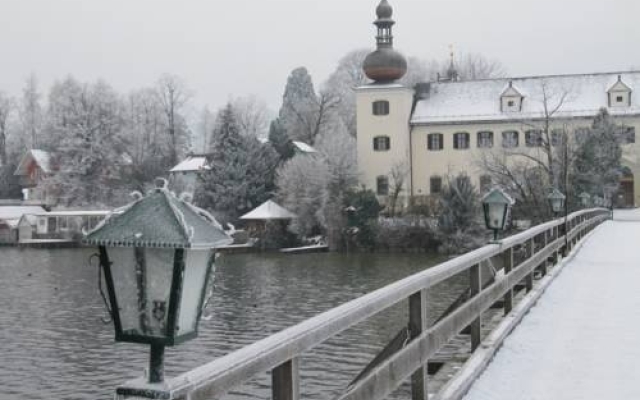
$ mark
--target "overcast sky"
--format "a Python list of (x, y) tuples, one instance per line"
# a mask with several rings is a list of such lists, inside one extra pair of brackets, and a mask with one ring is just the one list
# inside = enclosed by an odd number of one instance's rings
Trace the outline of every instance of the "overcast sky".
[[(101, 77), (121, 92), (153, 84), (160, 74), (166, 71), (181, 76), (195, 93), (194, 106), (208, 105), (214, 109), (221, 107), (231, 96), (258, 95), (274, 110), (278, 108), (288, 73), (295, 67), (307, 66), (317, 86), (326, 79), (342, 55), (354, 48), (374, 46), (375, 0), (8, 0), (0, 0), (0, 89), (17, 96), (29, 72), (35, 72), (45, 93), (53, 81), (71, 74), (79, 79), (93, 81)], [(459, 52), (478, 52), (502, 61), (510, 75), (578, 73), (640, 69), (640, 0), (389, 0), (394, 9), (396, 48), (405, 54), (428, 59), (447, 57), (449, 43)]]

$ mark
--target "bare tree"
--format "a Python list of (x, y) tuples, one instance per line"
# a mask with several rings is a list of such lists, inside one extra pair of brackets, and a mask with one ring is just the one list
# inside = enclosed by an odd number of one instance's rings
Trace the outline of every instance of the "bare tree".
[(7, 156), (7, 149), (6, 142), (8, 130), (7, 128), (7, 124), (10, 114), (13, 110), (15, 104), (13, 99), (4, 93), (0, 91), (0, 166), (6, 165), (8, 161)]
[(556, 187), (566, 193), (568, 176), (574, 152), (573, 143), (569, 138), (569, 131), (573, 128), (567, 124), (558, 125), (558, 114), (563, 105), (571, 100), (571, 88), (551, 87), (544, 79), (535, 93), (525, 100), (539, 105), (540, 113), (521, 122), (525, 132), (525, 150), (521, 145), (513, 148), (496, 146), (493, 151), (482, 151), (479, 163), (480, 169), (490, 176), (493, 183), (502, 186), (518, 199), (518, 208), (528, 210), (524, 213), (535, 220), (542, 220), (548, 216), (546, 196), (549, 188)]
[(184, 107), (191, 98), (191, 93), (182, 80), (178, 77), (174, 75), (164, 74), (158, 81), (156, 87), (156, 92), (166, 119), (166, 130), (171, 142), (170, 155), (171, 164), (175, 165), (177, 163), (179, 151), (186, 146), (185, 141), (189, 140), (185, 121), (182, 112)]
[(393, 164), (390, 170), (390, 178), (391, 176), (389, 199), (389, 210), (390, 217), (394, 217), (396, 212), (397, 203), (401, 193), (404, 189), (406, 180), (408, 176), (409, 170), (407, 163), (401, 161)]
[(265, 102), (261, 100), (255, 95), (251, 95), (237, 98), (232, 101), (233, 106), (241, 134), (258, 138), (266, 137), (268, 132), (270, 119), (269, 111)]
[(502, 77), (506, 76), (506, 70), (503, 64), (499, 61), (495, 59), (491, 59), (479, 53), (469, 53), (460, 55), (458, 64), (456, 67), (460, 80), (471, 80)]
[(22, 130), (25, 137), (24, 140), (28, 139), (27, 147), (32, 148), (38, 148), (39, 144), (38, 137), (39, 133), (42, 128), (43, 116), (42, 110), (40, 102), (41, 95), (38, 90), (38, 83), (36, 75), (32, 73), (25, 82), (19, 113), (22, 125)]

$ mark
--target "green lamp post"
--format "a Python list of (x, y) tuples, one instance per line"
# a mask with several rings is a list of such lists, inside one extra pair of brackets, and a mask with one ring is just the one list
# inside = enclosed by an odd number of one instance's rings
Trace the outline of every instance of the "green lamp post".
[(494, 242), (498, 242), (498, 232), (504, 230), (508, 214), (515, 201), (501, 189), (497, 188), (494, 188), (482, 198), (482, 202), (486, 227), (494, 232)]
[(158, 383), (163, 381), (163, 362), (165, 346), (173, 346), (197, 336), (197, 328), (206, 294), (208, 280), (214, 265), (216, 247), (232, 243), (231, 239), (213, 217), (205, 211), (179, 199), (166, 189), (166, 180), (160, 186), (122, 209), (120, 213), (114, 213), (85, 237), (84, 244), (98, 246), (100, 262), (108, 294), (108, 309), (114, 324), (116, 341), (151, 344), (148, 383)]
[(580, 198), (581, 204), (583, 207), (584, 208), (588, 207), (591, 199), (591, 197), (588, 193), (584, 192), (582, 192), (578, 197)]
[(556, 216), (564, 210), (565, 201), (567, 197), (555, 187), (547, 197), (548, 201), (552, 210)]

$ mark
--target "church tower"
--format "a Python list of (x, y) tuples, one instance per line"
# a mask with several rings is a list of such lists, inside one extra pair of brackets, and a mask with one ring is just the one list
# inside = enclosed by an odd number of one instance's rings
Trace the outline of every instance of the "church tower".
[(377, 18), (374, 24), (377, 28), (376, 42), (378, 47), (366, 57), (362, 66), (366, 76), (373, 81), (356, 89), (357, 109), (357, 153), (361, 184), (375, 192), (383, 204), (394, 194), (394, 189), (402, 179), (402, 189), (399, 195), (400, 201), (396, 206), (396, 210), (406, 203), (411, 192), (412, 178), (410, 125), (409, 124), (413, 99), (413, 89), (404, 86), (398, 82), (407, 72), (407, 63), (405, 58), (393, 48), (392, 26), (396, 23), (392, 18), (393, 10), (387, 0), (381, 0), (376, 10)]

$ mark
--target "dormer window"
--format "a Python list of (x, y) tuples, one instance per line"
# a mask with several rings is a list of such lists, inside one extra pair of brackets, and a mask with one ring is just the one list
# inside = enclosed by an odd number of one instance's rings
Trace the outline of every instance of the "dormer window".
[(627, 107), (631, 106), (631, 88), (623, 82), (620, 75), (618, 75), (618, 79), (616, 83), (607, 91), (608, 99), (608, 107)]
[(522, 111), (522, 107), (524, 96), (513, 85), (511, 80), (508, 87), (502, 92), (500, 100), (501, 104), (500, 105), (502, 112), (518, 112)]

